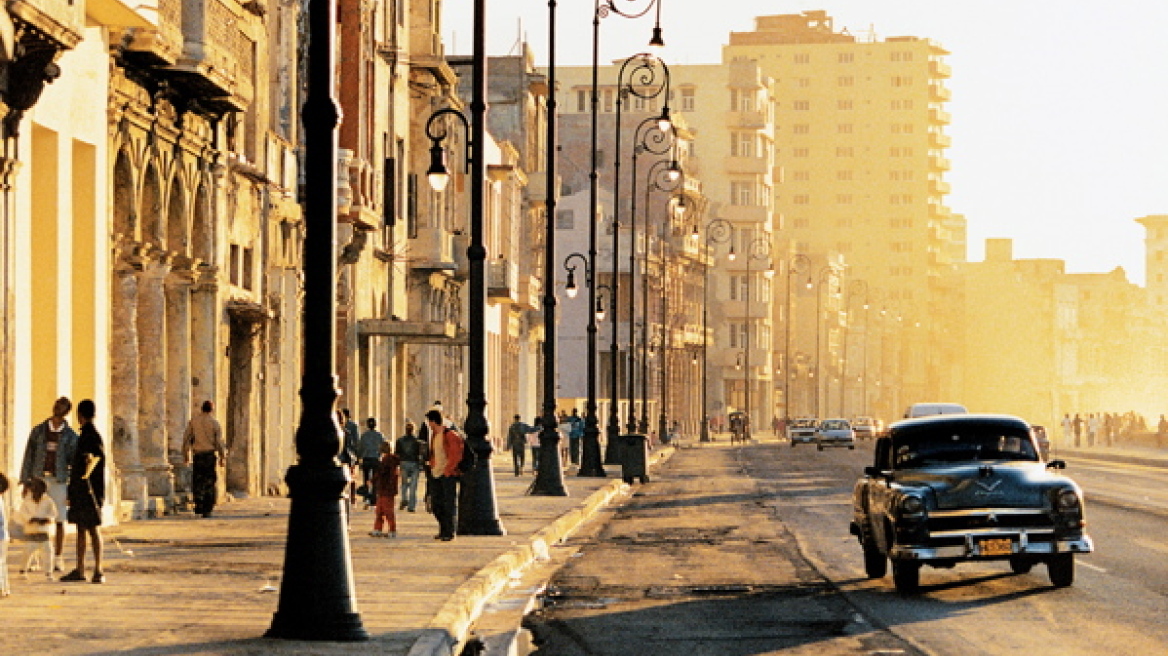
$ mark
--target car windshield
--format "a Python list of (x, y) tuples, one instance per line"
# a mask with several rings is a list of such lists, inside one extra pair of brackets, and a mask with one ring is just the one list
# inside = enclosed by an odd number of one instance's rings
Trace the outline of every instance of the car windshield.
[(902, 432), (893, 437), (893, 454), (895, 468), (911, 468), (943, 463), (1008, 460), (1021, 461), (1037, 461), (1038, 458), (1029, 435), (1025, 430), (1014, 426), (972, 424), (960, 426), (942, 424), (935, 427), (919, 427), (915, 430)]
[(792, 421), (792, 428), (814, 428), (815, 424), (815, 420), (811, 419), (796, 419)]
[(842, 420), (825, 420), (820, 427), (823, 430), (845, 430), (849, 428), (848, 424)]

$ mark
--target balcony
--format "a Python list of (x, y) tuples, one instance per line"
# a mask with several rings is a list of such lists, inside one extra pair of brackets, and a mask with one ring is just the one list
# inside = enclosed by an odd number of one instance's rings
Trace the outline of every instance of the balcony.
[[(547, 185), (547, 175), (545, 171), (535, 171), (527, 175), (526, 195), (526, 199), (529, 204), (536, 208), (540, 208), (545, 206), (548, 200)], [(562, 178), (558, 175), (555, 182), (555, 193), (554, 200), (558, 202), (561, 196), (562, 184)]]
[(937, 107), (929, 107), (929, 119), (933, 124), (942, 125), (947, 125), (951, 123), (951, 114), (948, 112)]
[(929, 131), (929, 147), (938, 149), (951, 147), (952, 139), (947, 135), (937, 131)]
[(520, 275), (518, 278), (516, 299), (515, 303), (520, 309), (537, 310), (541, 308), (543, 291), (542, 278), (538, 276), (529, 274), (527, 275)]
[(722, 208), (722, 217), (735, 224), (768, 224), (771, 219), (769, 207), (758, 205), (727, 205)]
[(937, 171), (947, 171), (951, 168), (950, 159), (938, 155), (931, 155), (929, 158), (929, 165), (932, 170)]
[[(53, 43), (55, 48), (72, 49), (81, 41), (86, 19), (83, 3), (77, 3), (67, 0), (10, 0), (6, 5), (10, 17), (34, 29), (22, 26), (17, 29), (15, 38), (18, 43), (28, 43), (32, 40), (39, 41), (43, 47), (45, 40)], [(8, 55), (12, 55), (13, 24), (12, 20), (7, 20), (7, 34), (5, 46)], [(23, 57), (18, 47), (16, 57)], [(124, 14), (126, 9), (123, 5), (119, 13)], [(120, 25), (121, 21), (110, 23)]]
[(727, 128), (742, 129), (766, 129), (768, 125), (766, 114), (760, 110), (749, 110), (747, 111), (727, 111), (725, 120)]
[(951, 92), (949, 89), (939, 82), (934, 82), (929, 85), (930, 99), (933, 102), (948, 102), (951, 98)]
[[(765, 300), (753, 299), (749, 302), (738, 300), (723, 301), (721, 305), (721, 313), (725, 319), (740, 319), (769, 320), (771, 316), (771, 304)], [(757, 290), (752, 288), (752, 296), (757, 295)]]
[(433, 227), (418, 228), (417, 238), (411, 241), (409, 250), (413, 269), (424, 271), (444, 271), (453, 273), (458, 267), (453, 254), (453, 235), (445, 230)]
[(265, 10), (257, 0), (241, 4), (233, 2), (229, 4), (219, 0), (185, 0), (183, 5), (182, 28), (184, 41), (182, 54), (170, 71), (171, 76), (193, 96), (213, 101), (226, 111), (245, 111), (254, 97), (254, 42), (244, 30), (251, 28)]
[(937, 59), (930, 59), (929, 64), (929, 72), (931, 77), (941, 79), (950, 78), (952, 74), (952, 70), (951, 66)]
[(945, 195), (950, 193), (951, 187), (949, 183), (937, 177), (930, 177), (929, 182), (929, 190), (932, 195)]
[(145, 3), (139, 10), (157, 27), (132, 29), (129, 33), (129, 41), (125, 49), (125, 56), (145, 66), (171, 66), (177, 62), (183, 51), (182, 16), (183, 9), (182, 0), (157, 0), (155, 7)]
[(501, 257), (488, 261), (487, 274), (487, 296), (489, 300), (504, 303), (515, 303), (518, 299), (518, 293), (519, 275), (518, 266), (513, 262)]
[(770, 168), (767, 158), (763, 157), (735, 157), (731, 156), (724, 159), (724, 169), (726, 173), (737, 174), (746, 174), (765, 175), (770, 173)]

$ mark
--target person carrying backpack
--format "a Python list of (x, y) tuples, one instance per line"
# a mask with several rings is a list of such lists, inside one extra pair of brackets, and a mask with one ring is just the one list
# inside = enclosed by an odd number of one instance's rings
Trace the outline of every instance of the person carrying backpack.
[(455, 533), (457, 510), (458, 484), (465, 445), (463, 438), (455, 431), (446, 426), (441, 412), (437, 410), (429, 410), (425, 416), (430, 437), (430, 452), (428, 462), (432, 476), (429, 486), (431, 497), (432, 511), (439, 525), (439, 532), (434, 538), (444, 541), (453, 540)]

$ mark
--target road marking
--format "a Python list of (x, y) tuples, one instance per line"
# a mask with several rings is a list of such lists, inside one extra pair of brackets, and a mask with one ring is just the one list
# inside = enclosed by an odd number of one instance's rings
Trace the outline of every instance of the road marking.
[(1102, 573), (1106, 573), (1109, 571), (1106, 569), (1080, 560), (1078, 564), (1083, 567)]

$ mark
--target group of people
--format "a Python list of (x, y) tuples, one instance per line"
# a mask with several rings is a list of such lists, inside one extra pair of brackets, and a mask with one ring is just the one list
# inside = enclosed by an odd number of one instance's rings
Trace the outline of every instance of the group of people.
[(1065, 445), (1076, 447), (1102, 445), (1111, 446), (1121, 439), (1125, 439), (1133, 434), (1148, 431), (1147, 423), (1143, 416), (1133, 411), (1125, 413), (1073, 413), (1065, 413), (1060, 423)]
[(396, 510), (416, 511), (419, 482), (424, 472), (426, 481), (423, 502), (438, 521), (439, 531), (435, 538), (446, 541), (454, 539), (457, 513), (457, 488), (465, 443), (464, 438), (443, 415), (440, 402), (436, 402), (433, 408), (425, 413), (425, 421), (420, 430), (412, 421), (406, 420), (403, 434), (392, 443), (378, 430), (376, 418), (366, 418), (366, 430), (361, 433), (348, 408), (342, 410), (338, 419), (343, 429), (344, 441), (339, 458), (341, 462), (355, 470), (360, 469), (362, 483), (357, 487), (355, 472), (349, 501), (355, 505), (362, 498), (366, 507), (374, 509), (374, 522), (370, 536), (392, 538), (397, 536)]
[[(533, 474), (538, 473), (541, 450), (541, 437), (543, 418), (537, 416), (531, 425), (523, 422), (520, 415), (516, 414), (508, 430), (505, 447), (511, 453), (515, 477), (522, 475), (525, 464), (527, 450), (530, 449), (532, 460), (531, 470)], [(569, 462), (573, 465), (580, 465), (581, 445), (585, 430), (585, 422), (575, 407), (570, 414), (563, 411), (558, 412), (556, 429), (560, 438), (561, 462)]]
[[(100, 528), (105, 495), (106, 459), (103, 440), (93, 423), (96, 412), (94, 401), (88, 399), (81, 401), (76, 410), (79, 432), (70, 427), (67, 416), (73, 408), (71, 400), (63, 396), (54, 403), (51, 417), (32, 428), (24, 454), (18, 483), (22, 487), (21, 500), (14, 517), (28, 545), (23, 556), (20, 571), (24, 574), (41, 568), (50, 580), (64, 570), (64, 538), (66, 521), (76, 526), (76, 567), (59, 578), (65, 582), (89, 581), (100, 584), (106, 581), (102, 568), (102, 545)], [(11, 591), (8, 576), (8, 549), (9, 541), (6, 495), (12, 486), (9, 478), (0, 472), (0, 597), (8, 597)], [(92, 577), (85, 576), (85, 557), (91, 548), (93, 556)]]

